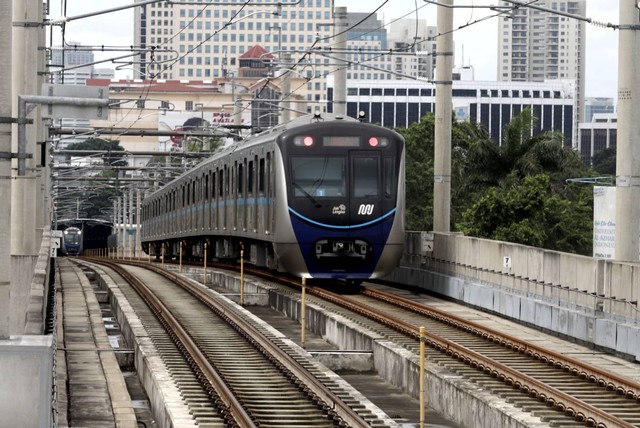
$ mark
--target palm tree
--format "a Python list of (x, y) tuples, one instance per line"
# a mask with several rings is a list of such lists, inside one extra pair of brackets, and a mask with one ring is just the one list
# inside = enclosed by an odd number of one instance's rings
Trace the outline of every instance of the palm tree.
[(587, 177), (591, 173), (584, 168), (577, 152), (563, 145), (563, 136), (556, 132), (546, 132), (532, 136), (531, 130), (535, 119), (526, 108), (505, 127), (501, 144), (487, 137), (474, 141), (470, 144), (460, 178), (462, 182), (457, 198), (463, 198), (468, 202), (456, 229), (468, 235), (514, 242), (562, 251), (578, 252), (585, 255), (590, 252), (591, 241), (592, 189), (567, 183), (566, 178)]
[(504, 126), (503, 139), (500, 143), (486, 136), (471, 143), (467, 152), (467, 158), (461, 176), (464, 182), (461, 188), (462, 192), (482, 192), (490, 187), (504, 185), (506, 177), (513, 176), (520, 179), (542, 173), (553, 175), (556, 173), (580, 168), (580, 159), (572, 149), (563, 146), (563, 135), (556, 132), (545, 132), (532, 136), (531, 132), (535, 119), (532, 115), (528, 107)]

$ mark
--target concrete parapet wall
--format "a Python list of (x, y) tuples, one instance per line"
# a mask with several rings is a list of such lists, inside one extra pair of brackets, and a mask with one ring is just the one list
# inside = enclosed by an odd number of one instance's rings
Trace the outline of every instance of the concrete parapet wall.
[(0, 412), (2, 416), (0, 425), (4, 427), (48, 427), (52, 425), (52, 394), (53, 336), (14, 336), (7, 340), (0, 341)]
[[(455, 233), (433, 233), (433, 252), (426, 252), (423, 247), (424, 232), (407, 232), (405, 250), (400, 267), (431, 270), (480, 282), (500, 285), (516, 293), (534, 294), (544, 298), (567, 301), (580, 306), (589, 305), (586, 309), (594, 311), (604, 311), (612, 317), (623, 317), (632, 322), (640, 322), (640, 313), (637, 309), (637, 303), (640, 298), (640, 263), (619, 262), (548, 250), (517, 244), (465, 236)], [(409, 273), (403, 272), (405, 278)], [(588, 298), (595, 295), (597, 299)]]
[(450, 265), (431, 261), (422, 267), (400, 266), (386, 279), (395, 282), (415, 286), (504, 316), (508, 318), (541, 328), (575, 340), (581, 343), (607, 349), (631, 359), (640, 360), (640, 324), (637, 320), (638, 315), (636, 306), (627, 301), (608, 299), (604, 299), (596, 295), (552, 284), (547, 284), (529, 280), (498, 276), (494, 282), (444, 272), (444, 268)]
[(24, 320), (21, 324), (24, 328), (23, 333), (26, 335), (40, 335), (44, 333), (44, 323), (46, 316), (46, 310), (49, 286), (49, 282), (51, 262), (50, 251), (53, 239), (50, 232), (50, 227), (47, 226), (44, 230), (40, 250), (36, 261), (30, 286), (26, 310), (24, 313)]

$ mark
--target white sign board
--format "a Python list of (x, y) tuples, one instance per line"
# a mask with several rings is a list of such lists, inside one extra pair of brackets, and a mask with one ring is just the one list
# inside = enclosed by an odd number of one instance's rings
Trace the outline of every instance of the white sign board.
[(433, 233), (429, 232), (421, 232), (421, 254), (425, 255), (429, 252), (433, 252), (434, 238), (434, 237)]
[(616, 205), (616, 188), (611, 186), (596, 186), (593, 188), (594, 194), (594, 212), (593, 235), (593, 258), (611, 259), (615, 259), (615, 227)]
[[(47, 118), (68, 118), (104, 120), (108, 119), (108, 106), (85, 106), (74, 104), (44, 104), (41, 110), (42, 117)], [(45, 84), (42, 87), (42, 95), (52, 97), (74, 98), (87, 99), (102, 99), (107, 100), (109, 97), (109, 87), (104, 87), (77, 85)]]
[(512, 265), (512, 260), (510, 256), (504, 256), (503, 259), (503, 267), (506, 269), (511, 269)]

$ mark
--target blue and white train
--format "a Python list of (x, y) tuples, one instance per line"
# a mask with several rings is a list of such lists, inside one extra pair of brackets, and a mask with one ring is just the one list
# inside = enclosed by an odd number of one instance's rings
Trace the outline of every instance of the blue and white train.
[(64, 255), (71, 256), (78, 256), (82, 254), (83, 246), (83, 239), (82, 230), (77, 227), (69, 227), (63, 230), (62, 247), (62, 251)]
[(395, 268), (403, 251), (404, 239), (404, 138), (390, 129), (344, 117), (308, 115), (280, 125), (227, 147), (146, 198), (142, 206), (142, 239), (144, 250), (157, 256), (177, 257), (182, 248), (183, 258), (203, 260), (206, 250), (208, 259), (239, 259), (242, 248), (247, 262), (308, 278), (342, 278), (355, 282), (386, 275)]

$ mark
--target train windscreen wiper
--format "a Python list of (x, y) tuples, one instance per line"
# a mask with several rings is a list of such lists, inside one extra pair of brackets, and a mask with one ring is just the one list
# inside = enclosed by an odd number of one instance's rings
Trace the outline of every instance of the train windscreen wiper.
[(302, 192), (307, 198), (313, 202), (316, 208), (319, 208), (323, 206), (310, 194), (301, 186), (295, 182), (292, 182), (294, 186)]

